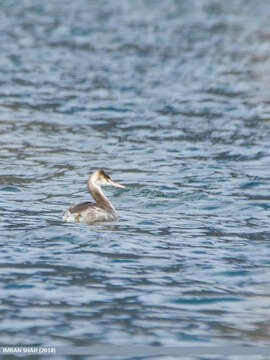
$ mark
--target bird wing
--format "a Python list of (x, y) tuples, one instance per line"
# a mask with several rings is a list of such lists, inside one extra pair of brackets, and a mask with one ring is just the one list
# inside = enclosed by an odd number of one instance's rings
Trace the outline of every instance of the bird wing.
[(83, 202), (85, 203), (81, 203), (73, 205), (69, 208), (69, 211), (72, 213), (80, 213), (86, 210), (91, 207), (93, 207), (97, 204), (89, 202)]

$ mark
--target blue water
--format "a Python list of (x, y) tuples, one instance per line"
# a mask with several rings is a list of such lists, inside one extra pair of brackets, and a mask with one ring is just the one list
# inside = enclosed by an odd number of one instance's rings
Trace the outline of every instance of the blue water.
[[(85, 0), (67, 1), (7, 0), (1, 3), (0, 22), (0, 262), (1, 272), (0, 311), (1, 315), (0, 332), (1, 344), (46, 344), (62, 346), (87, 346), (92, 344), (201, 346), (268, 345), (270, 340), (270, 147), (270, 3), (263, 1), (177, 1)], [(116, 182), (126, 185), (126, 189), (105, 189), (118, 212), (118, 222), (92, 225), (61, 223), (62, 212), (71, 204), (90, 200), (86, 185), (88, 174), (99, 168), (105, 169)]]

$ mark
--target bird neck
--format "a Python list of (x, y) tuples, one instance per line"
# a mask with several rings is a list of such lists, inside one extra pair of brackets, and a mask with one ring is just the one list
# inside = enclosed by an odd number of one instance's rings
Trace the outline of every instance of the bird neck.
[(104, 194), (101, 189), (98, 185), (94, 183), (89, 179), (88, 182), (88, 188), (90, 193), (98, 205), (101, 205), (112, 209), (113, 210), (115, 209), (109, 200)]

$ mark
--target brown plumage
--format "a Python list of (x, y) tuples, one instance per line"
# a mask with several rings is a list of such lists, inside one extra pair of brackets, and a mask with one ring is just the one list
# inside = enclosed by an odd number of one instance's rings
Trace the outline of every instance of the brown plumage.
[(76, 204), (70, 207), (69, 210), (72, 213), (76, 213), (81, 212), (85, 210), (90, 206), (95, 206), (95, 203), (87, 202), (82, 203)]
[(96, 203), (89, 202), (85, 202), (78, 204), (72, 205), (63, 215), (63, 221), (72, 222), (76, 221), (81, 222), (85, 222), (89, 223), (99, 221), (112, 221), (117, 219), (117, 215), (115, 210), (113, 206), (107, 197), (103, 193), (100, 186), (106, 186), (110, 185), (121, 188), (125, 187), (111, 180), (110, 176), (102, 170), (97, 170), (89, 177), (88, 182), (88, 187), (89, 191), (94, 199), (95, 199)]

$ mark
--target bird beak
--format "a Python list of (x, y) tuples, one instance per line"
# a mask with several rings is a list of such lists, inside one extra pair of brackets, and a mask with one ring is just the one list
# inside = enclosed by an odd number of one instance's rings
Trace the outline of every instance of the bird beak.
[(113, 187), (124, 188), (126, 187), (122, 185), (115, 182), (110, 179), (108, 181), (110, 185), (115, 186)]

